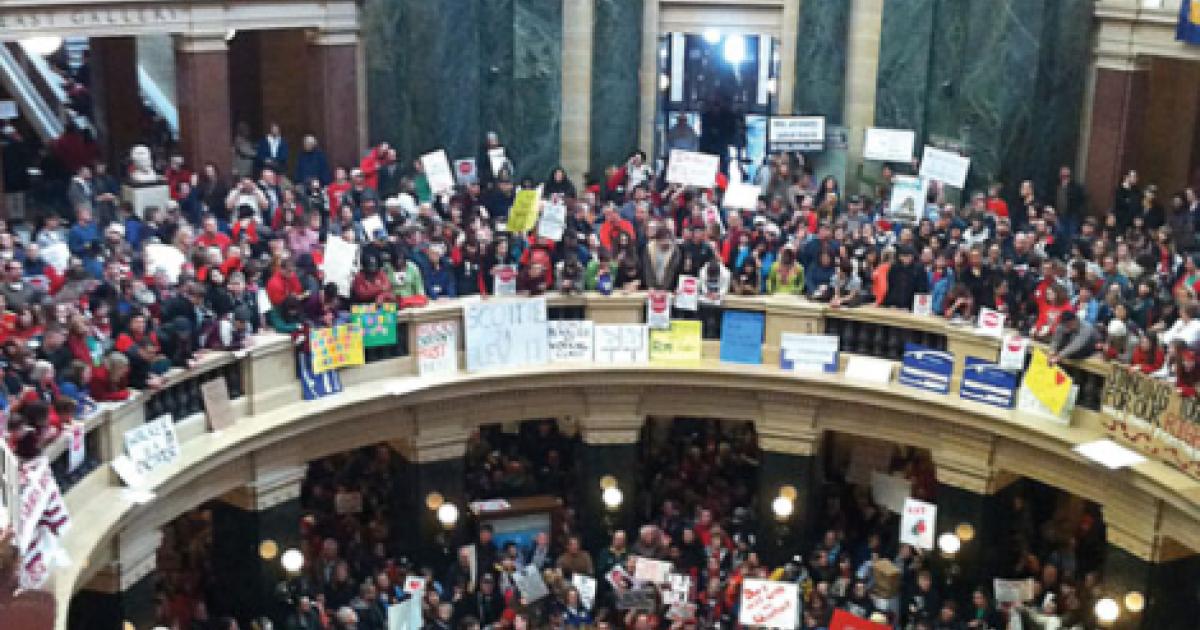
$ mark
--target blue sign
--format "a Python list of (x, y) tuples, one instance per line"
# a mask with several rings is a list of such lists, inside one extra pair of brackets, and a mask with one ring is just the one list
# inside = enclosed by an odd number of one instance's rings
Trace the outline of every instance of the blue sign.
[(1195, 45), (1200, 43), (1200, 0), (1182, 0), (1180, 10), (1177, 27), (1176, 40)]
[(762, 345), (764, 336), (765, 316), (760, 312), (727, 310), (723, 312), (720, 345), (720, 361), (725, 362), (751, 364), (762, 364)]
[(965, 360), (965, 366), (959, 392), (960, 398), (1003, 408), (1012, 408), (1015, 401), (1015, 395), (1018, 385), (1018, 372), (1000, 369), (997, 364), (975, 357), (968, 356)]
[(941, 394), (948, 394), (953, 370), (954, 360), (952, 353), (938, 350), (907, 342), (899, 375), (900, 384)]

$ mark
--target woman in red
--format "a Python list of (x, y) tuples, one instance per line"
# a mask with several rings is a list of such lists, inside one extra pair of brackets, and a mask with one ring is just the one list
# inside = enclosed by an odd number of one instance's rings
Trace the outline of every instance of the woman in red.
[(396, 301), (387, 272), (380, 267), (378, 259), (374, 256), (364, 256), (363, 267), (354, 277), (351, 290), (352, 298), (355, 303), (366, 304), (372, 303), (379, 304)]
[(1047, 284), (1038, 302), (1038, 317), (1033, 329), (1034, 338), (1040, 340), (1047, 340), (1053, 336), (1062, 313), (1068, 311), (1075, 312), (1065, 291), (1059, 284), (1053, 283)]
[(1138, 340), (1131, 357), (1130, 368), (1146, 374), (1152, 373), (1160, 369), (1164, 361), (1164, 352), (1155, 332), (1147, 330)]
[(266, 289), (269, 300), (273, 306), (278, 307), (288, 295), (301, 296), (303, 289), (295, 270), (294, 264), (290, 258), (280, 256), (275, 263), (275, 269), (267, 283)]
[(148, 336), (157, 349), (159, 345), (156, 335), (152, 331), (148, 331), (148, 318), (145, 312), (139, 312), (132, 313), (127, 325), (128, 329), (120, 334), (115, 341), (115, 347), (118, 351), (125, 352), (131, 348), (137, 343)]
[(129, 399), (129, 365), (128, 358), (120, 352), (112, 352), (107, 355), (101, 365), (93, 369), (90, 384), (91, 397), (97, 401), (121, 401)]

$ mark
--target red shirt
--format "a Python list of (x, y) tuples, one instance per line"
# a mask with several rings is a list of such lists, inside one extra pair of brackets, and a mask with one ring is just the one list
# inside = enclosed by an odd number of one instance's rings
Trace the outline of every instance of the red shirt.
[(298, 296), (304, 291), (297, 276), (293, 273), (287, 274), (280, 272), (275, 272), (267, 282), (266, 289), (269, 300), (273, 306), (278, 306), (290, 295)]
[(223, 252), (228, 248), (232, 241), (226, 234), (219, 232), (212, 234), (205, 232), (199, 235), (196, 239), (196, 244), (203, 247), (209, 247), (216, 246)]

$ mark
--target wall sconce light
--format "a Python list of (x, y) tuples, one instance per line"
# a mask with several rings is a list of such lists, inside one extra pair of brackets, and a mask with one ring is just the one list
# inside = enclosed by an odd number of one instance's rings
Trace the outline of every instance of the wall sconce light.
[(782, 495), (776, 497), (772, 503), (772, 510), (777, 520), (784, 521), (791, 517), (794, 511), (794, 501), (786, 496)]
[(961, 539), (953, 533), (948, 532), (941, 535), (938, 539), (938, 547), (946, 556), (954, 556), (961, 548)]
[(601, 497), (604, 504), (607, 509), (614, 512), (620, 508), (623, 502), (623, 493), (617, 486), (612, 486), (603, 489)]
[(1104, 624), (1110, 624), (1117, 620), (1120, 613), (1120, 609), (1118, 603), (1110, 597), (1104, 597), (1096, 602), (1094, 610), (1097, 620)]
[(437, 518), (444, 528), (450, 529), (454, 527), (459, 517), (459, 510), (455, 504), (448, 502), (444, 502), (436, 509)]
[(975, 537), (975, 528), (969, 523), (964, 522), (959, 524), (955, 529), (955, 533), (962, 542), (970, 542)]
[(618, 484), (616, 479), (611, 475), (605, 475), (600, 478), (599, 484), (602, 489), (615, 488)]
[(444, 497), (439, 493), (435, 491), (428, 494), (425, 502), (428, 509), (432, 511), (437, 511), (439, 508), (445, 501)]
[(1135, 591), (1131, 591), (1125, 595), (1124, 599), (1125, 607), (1132, 613), (1139, 613), (1144, 609), (1145, 603), (1145, 597), (1141, 592)]
[(277, 556), (279, 551), (277, 543), (273, 540), (268, 539), (262, 541), (259, 546), (258, 551), (261, 558), (266, 561), (274, 560)]
[(284, 551), (280, 559), (281, 563), (284, 569), (291, 574), (295, 574), (300, 572), (304, 565), (304, 556), (298, 549), (292, 548)]

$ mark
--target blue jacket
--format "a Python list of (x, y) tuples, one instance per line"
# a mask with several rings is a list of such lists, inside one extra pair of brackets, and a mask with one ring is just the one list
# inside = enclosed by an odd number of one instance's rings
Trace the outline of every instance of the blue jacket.
[[(931, 296), (932, 310), (934, 314), (940, 316), (943, 311), (943, 303), (945, 298), (955, 281), (953, 270), (948, 269), (941, 279), (932, 284)], [(932, 273), (930, 276), (932, 282)]]
[(70, 252), (76, 255), (82, 255), (85, 247), (90, 243), (99, 241), (100, 237), (98, 228), (94, 221), (86, 225), (78, 224), (74, 225), (70, 230), (68, 234), (68, 243)]
[(302, 151), (298, 157), (295, 178), (295, 183), (306, 185), (313, 179), (318, 179), (323, 186), (328, 185), (332, 180), (330, 167), (326, 156), (322, 150), (316, 149), (312, 151)]
[(436, 270), (431, 268), (428, 274), (423, 275), (425, 292), (426, 296), (431, 299), (443, 297), (457, 297), (457, 284), (452, 264), (448, 258), (443, 258), (442, 263)]

